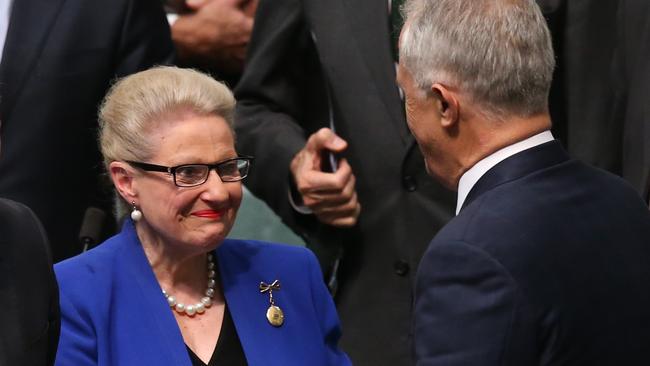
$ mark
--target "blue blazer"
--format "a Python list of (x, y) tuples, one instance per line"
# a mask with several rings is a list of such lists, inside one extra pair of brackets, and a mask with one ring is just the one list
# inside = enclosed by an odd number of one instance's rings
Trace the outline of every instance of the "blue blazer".
[[(115, 365), (192, 365), (177, 323), (148, 262), (131, 221), (127, 221), (120, 233), (91, 251), (57, 264), (55, 270), (59, 282), (62, 323), (56, 366)], [(323, 282), (321, 272), (315, 256), (307, 249), (253, 241), (225, 240), (216, 251), (224, 294), (249, 365), (350, 365), (350, 360), (336, 347), (340, 334), (339, 320), (332, 300)], [(269, 295), (258, 292), (260, 281), (270, 283), (275, 280), (281, 281), (281, 290), (273, 292), (276, 303), (285, 313), (285, 323), (279, 328), (271, 327), (266, 318), (266, 311), (269, 305)]]
[(636, 192), (620, 178), (569, 158), (558, 142), (549, 142), (514, 155), (493, 167), (473, 187), (459, 214), (435, 237), (421, 261), (416, 280), (415, 309), (415, 341), (418, 366), (530, 366), (552, 365), (589, 366), (650, 365), (650, 255), (650, 212)]

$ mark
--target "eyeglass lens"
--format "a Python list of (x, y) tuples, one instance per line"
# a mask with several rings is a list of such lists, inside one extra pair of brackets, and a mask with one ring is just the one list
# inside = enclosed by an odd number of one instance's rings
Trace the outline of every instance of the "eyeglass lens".
[[(204, 183), (207, 179), (211, 167), (207, 165), (192, 164), (179, 166), (175, 170), (176, 185), (187, 186), (197, 185)], [(216, 166), (216, 170), (218, 174), (223, 182), (232, 182), (242, 180), (247, 174), (249, 165), (249, 161), (245, 159), (236, 159), (224, 162)]]

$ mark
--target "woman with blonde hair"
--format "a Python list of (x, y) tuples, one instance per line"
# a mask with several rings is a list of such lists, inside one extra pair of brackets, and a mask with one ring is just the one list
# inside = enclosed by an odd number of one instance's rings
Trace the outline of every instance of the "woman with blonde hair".
[(100, 142), (105, 164), (119, 197), (119, 209), (131, 211), (120, 233), (93, 250), (55, 265), (61, 296), (62, 329), (56, 365), (76, 365), (348, 365), (350, 360), (337, 347), (340, 330), (334, 305), (323, 283), (319, 266), (313, 254), (306, 249), (252, 241), (225, 239), (233, 225), (242, 196), (241, 180), (247, 177), (253, 158), (238, 155), (235, 150), (232, 126), (234, 99), (228, 88), (208, 76), (192, 70), (169, 67), (157, 67), (122, 79), (113, 86), (100, 109)]

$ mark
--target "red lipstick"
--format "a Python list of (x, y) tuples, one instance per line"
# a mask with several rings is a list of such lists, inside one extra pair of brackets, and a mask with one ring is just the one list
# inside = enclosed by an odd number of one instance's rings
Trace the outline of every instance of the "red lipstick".
[(224, 212), (212, 210), (199, 210), (201, 211), (196, 211), (191, 213), (192, 216), (201, 217), (201, 218), (218, 219), (222, 217)]

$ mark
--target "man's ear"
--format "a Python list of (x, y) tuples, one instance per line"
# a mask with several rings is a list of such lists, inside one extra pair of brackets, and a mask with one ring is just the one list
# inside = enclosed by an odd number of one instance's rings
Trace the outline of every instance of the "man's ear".
[(137, 201), (137, 188), (133, 178), (135, 173), (134, 169), (129, 165), (123, 162), (114, 161), (109, 164), (109, 173), (112, 181), (117, 191), (123, 199), (129, 202)]
[(460, 113), (460, 106), (459, 101), (455, 93), (447, 87), (438, 83), (432, 84), (431, 90), (433, 94), (438, 101), (438, 108), (441, 118), (441, 125), (446, 128), (456, 127)]

